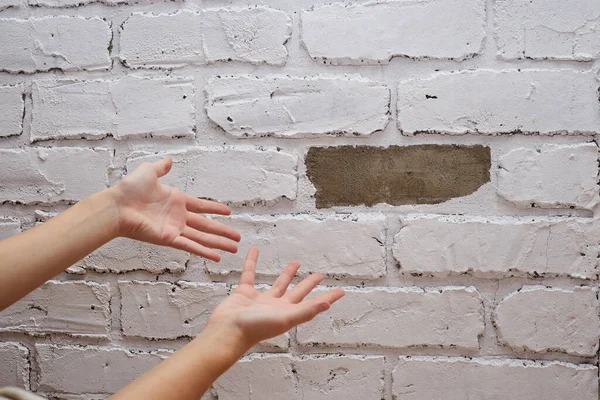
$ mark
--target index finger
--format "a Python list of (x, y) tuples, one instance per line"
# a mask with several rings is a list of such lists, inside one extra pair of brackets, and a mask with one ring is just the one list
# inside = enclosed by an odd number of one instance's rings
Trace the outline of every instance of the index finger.
[(194, 197), (190, 195), (186, 195), (186, 209), (191, 212), (196, 213), (211, 214), (226, 215), (230, 215), (231, 211), (230, 207), (215, 201), (205, 200)]
[(259, 251), (257, 247), (251, 247), (248, 252), (243, 266), (239, 284), (242, 285), (249, 285), (254, 287), (254, 282), (256, 267)]

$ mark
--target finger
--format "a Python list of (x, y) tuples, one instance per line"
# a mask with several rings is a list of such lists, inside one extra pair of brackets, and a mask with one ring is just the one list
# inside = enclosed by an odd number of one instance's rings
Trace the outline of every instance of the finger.
[(307, 322), (311, 320), (320, 313), (328, 310), (333, 303), (344, 296), (344, 290), (337, 288), (328, 292), (318, 296), (313, 299), (305, 301), (294, 307), (294, 311), (290, 318), (293, 325), (298, 325)]
[(283, 297), (293, 303), (298, 303), (304, 299), (314, 288), (317, 285), (323, 280), (325, 276), (320, 273), (313, 273), (308, 277), (303, 280), (291, 290), (286, 293)]
[(248, 252), (243, 266), (239, 284), (242, 285), (247, 285), (254, 286), (254, 282), (256, 266), (257, 258), (258, 260), (259, 250), (255, 247), (251, 247)]
[(201, 245), (190, 239), (183, 236), (179, 236), (172, 242), (171, 246), (177, 249), (192, 253), (213, 261), (219, 262), (221, 258), (218, 253)]
[(200, 215), (189, 212), (187, 216), (187, 225), (192, 228), (204, 232), (209, 233), (228, 238), (237, 242), (241, 241), (241, 236), (239, 232), (232, 228), (220, 222), (209, 219)]
[(237, 253), (237, 245), (233, 241), (217, 236), (210, 234), (204, 233), (189, 227), (185, 227), (182, 232), (182, 236), (190, 239), (206, 247), (210, 248), (223, 250), (232, 253)]
[(284, 270), (277, 279), (273, 285), (272, 288), (265, 292), (274, 297), (281, 297), (286, 291), (289, 285), (300, 267), (300, 263), (296, 261), (293, 261), (288, 264)]
[(213, 201), (201, 199), (188, 195), (186, 195), (186, 207), (188, 211), (195, 213), (227, 215), (231, 215), (231, 209), (227, 206), (223, 204)]
[(170, 156), (162, 159), (153, 163), (152, 164), (153, 167), (157, 174), (159, 178), (167, 174), (170, 170), (172, 166), (172, 159)]

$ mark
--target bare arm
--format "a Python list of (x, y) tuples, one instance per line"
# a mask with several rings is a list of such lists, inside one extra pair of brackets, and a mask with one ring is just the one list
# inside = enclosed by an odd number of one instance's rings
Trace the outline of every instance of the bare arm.
[(221, 258), (213, 249), (237, 252), (235, 241), (240, 241), (240, 234), (223, 224), (205, 218), (198, 213), (229, 215), (230, 209), (224, 205), (191, 197), (178, 190), (159, 183), (158, 178), (168, 173), (171, 167), (171, 159), (167, 158), (152, 164), (145, 163), (114, 187), (95, 194), (81, 201), (69, 209), (39, 226), (0, 242), (0, 311), (4, 309), (102, 245), (119, 236), (140, 240), (159, 245), (168, 246), (191, 252), (218, 262)]
[(244, 264), (239, 286), (231, 295), (215, 308), (201, 334), (169, 358), (127, 386), (110, 399), (115, 400), (134, 399), (159, 400), (198, 400), (211, 386), (213, 382), (255, 344), (263, 340), (280, 335), (297, 325), (309, 321), (321, 312), (328, 310), (330, 306), (344, 295), (342, 289), (337, 288), (309, 300), (303, 300), (323, 278), (322, 274), (316, 273), (309, 276), (288, 292), (287, 288), (301, 265), (295, 261), (288, 265), (270, 290), (260, 294), (254, 287), (254, 279), (258, 252), (257, 248), (251, 248)]

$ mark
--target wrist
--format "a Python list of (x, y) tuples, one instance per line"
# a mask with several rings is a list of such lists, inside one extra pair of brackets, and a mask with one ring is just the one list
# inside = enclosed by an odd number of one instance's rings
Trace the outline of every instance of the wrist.
[(234, 326), (218, 325), (212, 325), (208, 324), (201, 333), (195, 340), (203, 341), (208, 341), (215, 344), (213, 348), (218, 349), (218, 352), (225, 355), (234, 362), (235, 362), (245, 354), (254, 345), (248, 341), (240, 330)]
[(82, 201), (88, 208), (95, 217), (96, 221), (101, 221), (109, 242), (120, 235), (119, 211), (116, 200), (111, 188), (100, 191)]

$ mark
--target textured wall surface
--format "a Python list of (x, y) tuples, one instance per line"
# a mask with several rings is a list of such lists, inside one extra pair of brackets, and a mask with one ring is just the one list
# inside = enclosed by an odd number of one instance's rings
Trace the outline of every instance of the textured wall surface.
[(239, 277), (243, 257), (250, 244), (262, 248), (257, 281), (267, 286), (291, 258), (303, 262), (302, 272), (325, 272), (324, 286), (342, 286), (348, 295), (316, 320), (257, 346), (214, 385), (206, 400), (318, 400), (549, 399), (598, 400), (600, 201), (598, 179), (600, 127), (600, 2), (596, 0), (414, 0), (334, 3), (316, 0), (0, 0), (0, 238), (31, 228), (89, 194), (112, 185), (142, 162), (173, 155), (174, 168), (164, 181), (194, 195), (227, 202), (235, 211), (226, 221), (244, 234), (239, 253), (216, 264), (183, 252), (120, 239), (99, 249), (0, 315), (0, 385), (17, 385), (56, 399), (104, 399), (198, 334), (215, 304), (227, 296)]

